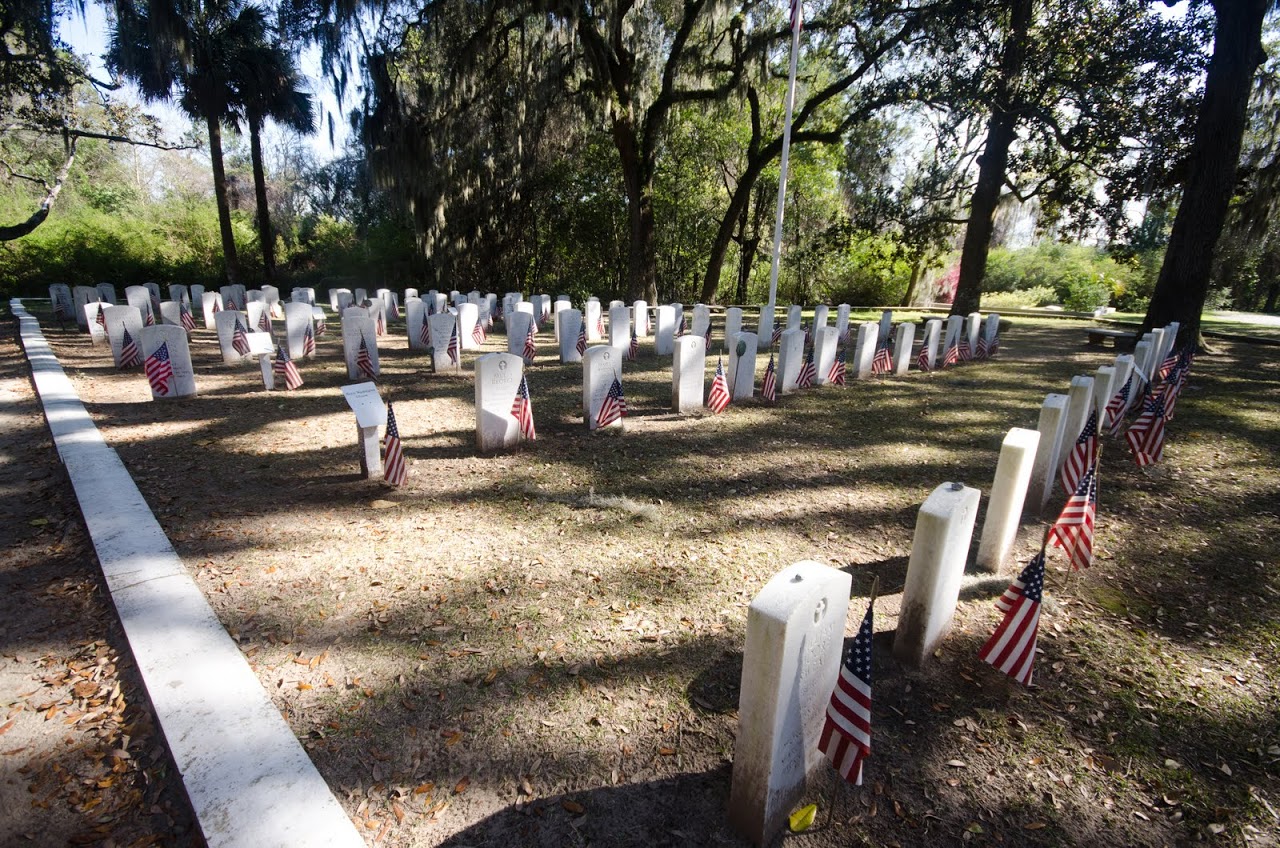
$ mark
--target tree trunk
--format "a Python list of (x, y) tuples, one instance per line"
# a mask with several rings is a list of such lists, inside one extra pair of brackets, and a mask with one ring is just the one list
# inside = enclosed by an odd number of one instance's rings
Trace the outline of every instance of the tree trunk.
[(46, 220), (60, 193), (76, 157), (78, 136), (71, 136), (67, 142), (67, 158), (55, 176), (53, 186), (47, 186), (46, 195), (37, 210), (26, 220), (15, 225), (0, 226), (0, 242), (15, 240), (29, 234)]
[(1032, 0), (1011, 0), (1008, 34), (1003, 48), (996, 90), (993, 97), (983, 153), (979, 157), (979, 174), (972, 199), (963, 243), (958, 284), (950, 314), (963, 315), (978, 311), (994, 222), (994, 216), (1007, 172), (1009, 149), (1016, 136), (1016, 116), (1011, 98), (1024, 64), (1028, 34), (1034, 4)]
[(1160, 273), (1141, 331), (1180, 321), (1179, 343), (1196, 343), (1199, 338), (1200, 319), (1208, 291), (1214, 252), (1236, 184), (1236, 175), (1254, 74), (1264, 57), (1261, 41), (1262, 25), (1271, 0), (1217, 0), (1214, 51), (1206, 73), (1204, 99), (1200, 108), (1186, 182)]
[(928, 257), (928, 253), (921, 253), (913, 263), (908, 287), (900, 305), (904, 308), (911, 306), (916, 294), (917, 288), (925, 266)]
[(613, 137), (619, 154), (628, 209), (628, 269), (627, 290), (628, 300), (644, 299), (651, 303), (657, 303), (656, 282), (656, 235), (653, 205), (653, 168), (642, 160), (638, 135), (633, 121), (628, 114), (613, 121)]
[(261, 120), (249, 119), (249, 130), (251, 146), (251, 156), (257, 212), (257, 223), (266, 280), (271, 283), (275, 278), (274, 234), (270, 221), (261, 142)]
[(749, 220), (748, 210), (744, 206), (738, 220), (738, 231), (735, 239), (739, 245), (739, 263), (735, 296), (733, 302), (740, 305), (746, 305), (748, 301), (748, 285), (760, 239), (759, 235), (750, 238), (747, 233)]
[(224, 258), (225, 271), (228, 283), (233, 285), (238, 282), (238, 264), (231, 220), (221, 142), (220, 124), (217, 118), (209, 117), (207, 123), (215, 193)]
[(1262, 309), (1263, 313), (1274, 313), (1276, 310), (1278, 297), (1280, 299), (1280, 280), (1273, 280), (1270, 284), (1268, 288), (1265, 302)]

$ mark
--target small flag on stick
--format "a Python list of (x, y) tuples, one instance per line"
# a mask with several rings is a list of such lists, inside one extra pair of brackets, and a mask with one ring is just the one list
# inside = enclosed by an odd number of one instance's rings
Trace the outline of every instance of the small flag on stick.
[(517, 421), (522, 438), (528, 441), (536, 440), (536, 433), (532, 413), (532, 405), (526, 378), (523, 375), (514, 400), (511, 413)]
[(142, 364), (142, 359), (138, 345), (127, 329), (123, 329), (122, 344), (120, 358), (120, 369), (133, 367)]
[(360, 344), (355, 359), (358, 372), (370, 380), (376, 382), (378, 375), (374, 368), (371, 355), (365, 338), (362, 335)]
[(166, 341), (153, 351), (151, 355), (146, 358), (144, 367), (147, 378), (154, 392), (159, 395), (164, 396), (169, 394), (169, 383), (174, 374)]
[(387, 420), (384, 444), (384, 480), (394, 486), (402, 486), (407, 480), (407, 469), (404, 458), (401, 440), (392, 403), (388, 401), (387, 408)]
[(1029, 563), (996, 603), (997, 608), (1006, 615), (979, 653), (980, 658), (1024, 685), (1031, 685), (1045, 573), (1045, 553), (1043, 548)]
[(775, 362), (772, 352), (763, 378), (761, 394), (764, 400), (770, 403), (776, 402), (777, 392)]
[(611, 424), (626, 416), (627, 408), (620, 380), (615, 376), (611, 386), (602, 404), (597, 417), (597, 427), (602, 428)]
[(233, 331), (231, 344), (234, 350), (242, 356), (248, 355), (250, 348), (246, 332), (237, 315)]
[(845, 780), (855, 785), (861, 785), (863, 764), (871, 749), (871, 670), (874, 598), (871, 600), (857, 635), (842, 662), (837, 681), (828, 704), (824, 726), (819, 742), (819, 748)]
[(303, 380), (295, 364), (289, 357), (285, 344), (278, 344), (277, 349), (277, 354), (272, 366), (272, 370), (277, 379), (283, 379), (286, 390), (294, 390), (303, 386)]
[(1091, 565), (1093, 556), (1092, 546), (1097, 502), (1097, 466), (1096, 461), (1081, 479), (1076, 489), (1068, 499), (1056, 522), (1048, 531), (1048, 543), (1066, 551), (1073, 570), (1087, 568)]
[(716, 414), (721, 413), (730, 404), (730, 396), (727, 385), (727, 380), (723, 367), (722, 358), (718, 357), (716, 370), (707, 399), (707, 406)]

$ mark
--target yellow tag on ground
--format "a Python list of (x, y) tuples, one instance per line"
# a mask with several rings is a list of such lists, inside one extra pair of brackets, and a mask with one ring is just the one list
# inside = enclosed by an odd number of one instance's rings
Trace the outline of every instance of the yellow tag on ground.
[(815, 820), (817, 808), (817, 804), (809, 804), (792, 813), (789, 819), (790, 830), (795, 833), (803, 832), (812, 826)]

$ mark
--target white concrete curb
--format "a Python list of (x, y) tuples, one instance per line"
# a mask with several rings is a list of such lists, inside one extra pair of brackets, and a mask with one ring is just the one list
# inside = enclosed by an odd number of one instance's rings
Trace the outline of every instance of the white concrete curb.
[(184, 567), (116, 452), (106, 444), (33, 318), (15, 298), (10, 307), (20, 321), (20, 333), (57, 450), (72, 483), (113, 600), (161, 726), (206, 840), (211, 848), (235, 847), (361, 846), (365, 844)]

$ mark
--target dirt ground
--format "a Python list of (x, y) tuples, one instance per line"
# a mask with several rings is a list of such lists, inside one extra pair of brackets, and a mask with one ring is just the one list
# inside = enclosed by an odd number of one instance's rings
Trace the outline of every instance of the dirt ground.
[[(198, 397), (153, 404), (141, 371), (118, 373), (84, 335), (50, 329), (49, 338), (106, 439), (117, 448), (179, 552), (292, 727), (371, 845), (741, 845), (725, 825), (747, 604), (780, 567), (806, 558), (851, 571), (855, 585), (847, 632), (854, 634), (872, 578), (878, 575), (873, 744), (864, 788), (838, 786), (827, 770), (813, 792), (819, 825), (788, 843), (827, 846), (941, 843), (1056, 845), (1278, 844), (1280, 799), (1279, 588), (1274, 548), (1280, 488), (1280, 370), (1270, 349), (1231, 345), (1197, 362), (1160, 467), (1138, 471), (1117, 443), (1104, 450), (1096, 567), (1069, 577), (1058, 554), (1051, 561), (1035, 688), (1013, 686), (975, 656), (999, 618), (991, 603), (1015, 572), (968, 579), (953, 632), (925, 670), (900, 669), (888, 654), (917, 510), (933, 487), (954, 479), (988, 490), (1001, 440), (1010, 426), (1034, 427), (1042, 398), (1114, 356), (1085, 346), (1079, 323), (1016, 321), (1003, 336), (999, 362), (801, 392), (770, 408), (757, 400), (711, 417), (670, 414), (670, 363), (648, 345), (623, 374), (630, 414), (623, 433), (587, 434), (581, 420), (580, 366), (557, 364), (548, 333), (529, 375), (538, 441), (506, 455), (477, 456), (469, 353), (461, 376), (432, 375), (426, 356), (410, 355), (399, 325), (382, 343), (383, 388), (394, 401), (411, 476), (400, 490), (360, 478), (354, 421), (337, 389), (347, 382), (336, 332), (321, 339), (319, 360), (299, 364), (307, 385), (297, 392), (263, 392), (256, 364), (223, 366), (211, 330), (193, 334)], [(49, 568), (59, 528), (76, 526), (65, 491), (53, 527), (16, 522), (29, 568)], [(44, 638), (5, 617), (4, 654), (45, 655)], [(62, 576), (101, 591), (82, 549)], [(1016, 554), (1024, 562), (1045, 524), (1029, 523)], [(54, 718), (22, 737), (51, 745)], [(500, 328), (484, 349), (506, 349)], [(38, 504), (18, 492), (23, 517)]]

